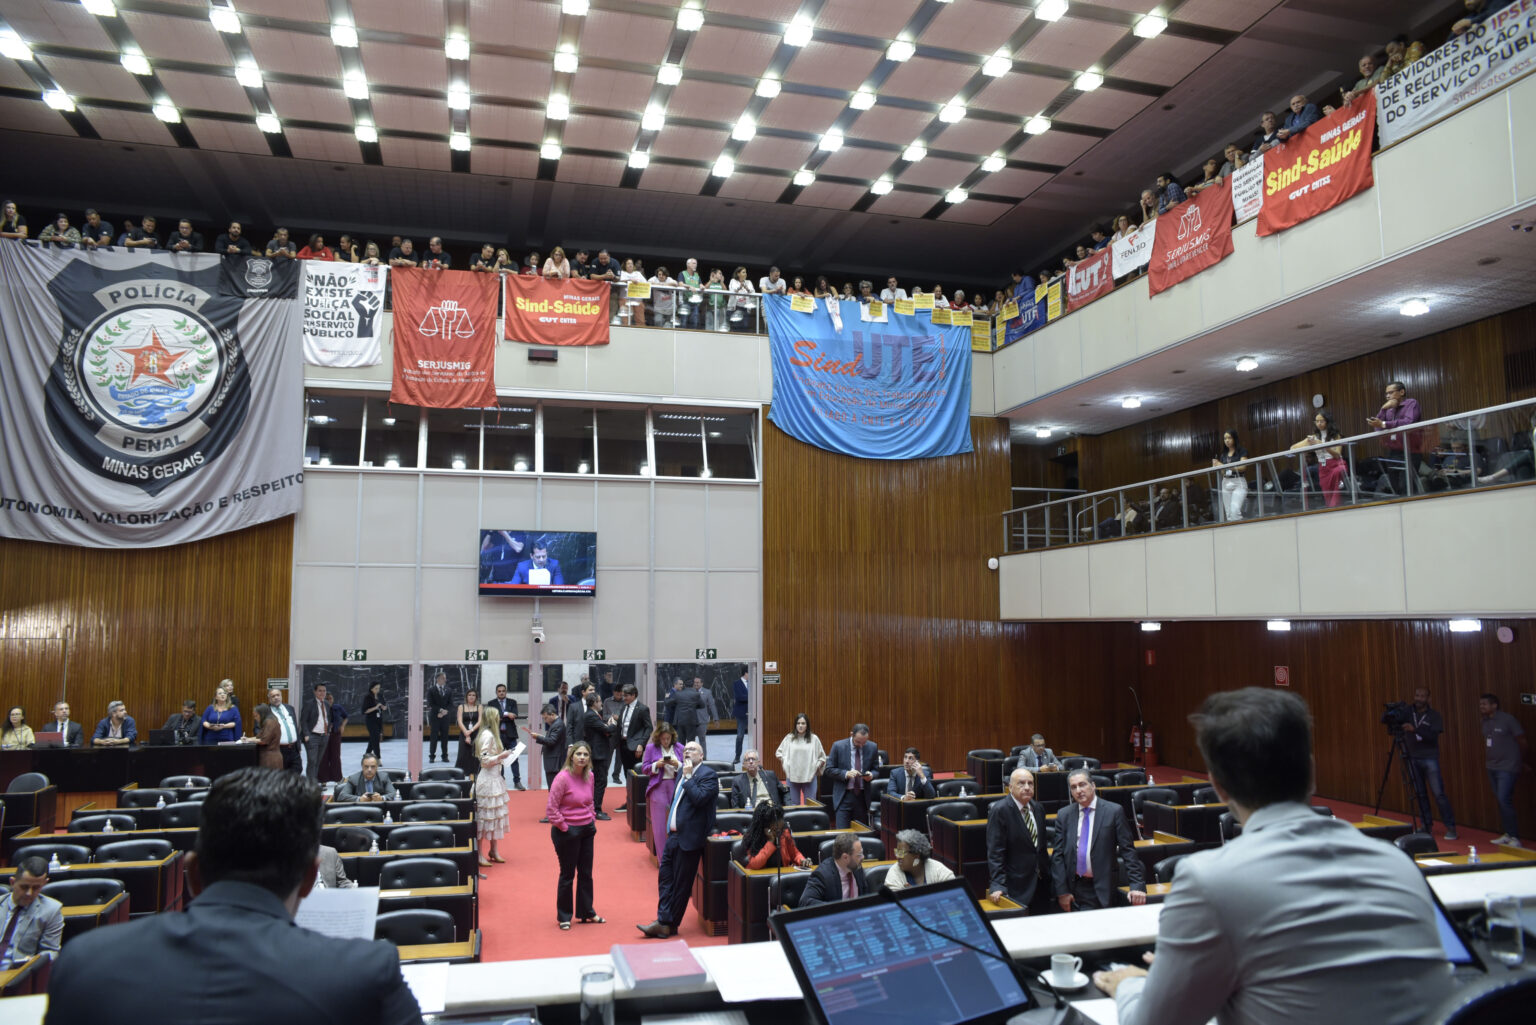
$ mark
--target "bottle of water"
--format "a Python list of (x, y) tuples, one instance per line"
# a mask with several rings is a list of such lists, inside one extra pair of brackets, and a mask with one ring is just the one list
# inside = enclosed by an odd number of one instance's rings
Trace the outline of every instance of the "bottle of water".
[(115, 831), (110, 817), (104, 824), (102, 828), (102, 832), (111, 832)]
[(323, 880), (323, 876), (317, 873), (313, 889), (325, 889), (325, 884)]
[(56, 851), (51, 856), (49, 863), (49, 870), (50, 874), (60, 870), (64, 867), (60, 861)]
[(155, 807), (158, 809), (162, 809), (167, 805), (163, 793), (158, 797)]
[(1478, 864), (1480, 859), (1475, 845), (1470, 845), (1468, 855), (1468, 863), (1473, 864)]
[(386, 810), (383, 821), (384, 824), (392, 824), (392, 814), (387, 810)]
[(1155, 784), (1152, 772), (1148, 769), (1147, 776), (1147, 784), (1150, 786)]
[(371, 854), (376, 854), (380, 853), (377, 839), (376, 838), (372, 840), (368, 853)]

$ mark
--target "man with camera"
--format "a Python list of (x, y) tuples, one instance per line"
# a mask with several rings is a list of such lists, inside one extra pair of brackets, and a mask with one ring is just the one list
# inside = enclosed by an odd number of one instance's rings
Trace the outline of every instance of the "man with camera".
[(1408, 719), (1396, 727), (1401, 731), (1407, 755), (1424, 783), (1419, 793), (1420, 811), (1425, 833), (1429, 832), (1432, 820), (1429, 795), (1433, 793), (1445, 830), (1444, 837), (1448, 840), (1457, 840), (1454, 813), (1443, 784), (1439, 760), (1438, 739), (1445, 729), (1441, 714), (1429, 706), (1429, 689), (1421, 687), (1415, 690), (1413, 703), (1406, 711)]

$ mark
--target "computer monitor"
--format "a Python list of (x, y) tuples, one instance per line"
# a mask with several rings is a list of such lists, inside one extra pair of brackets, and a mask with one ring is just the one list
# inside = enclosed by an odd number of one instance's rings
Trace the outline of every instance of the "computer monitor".
[(1035, 1006), (1029, 990), (1019, 979), (1010, 956), (961, 879), (894, 892), (883, 889), (876, 895), (774, 915), (775, 928), (817, 1025), (995, 1025)]
[(1467, 939), (1461, 928), (1457, 925), (1426, 878), (1425, 883), (1435, 910), (1435, 920), (1442, 947), (1448, 962), (1455, 968), (1467, 968), (1486, 972), (1486, 967)]

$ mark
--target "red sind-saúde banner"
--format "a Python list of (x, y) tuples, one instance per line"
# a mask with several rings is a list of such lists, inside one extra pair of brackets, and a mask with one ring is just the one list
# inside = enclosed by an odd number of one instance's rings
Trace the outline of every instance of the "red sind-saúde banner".
[(544, 345), (583, 346), (608, 344), (610, 340), (610, 282), (576, 279), (554, 280), (528, 275), (506, 275), (505, 336), (508, 340)]
[(1154, 295), (1220, 262), (1233, 252), (1232, 226), (1233, 220), (1233, 204), (1229, 178), (1219, 185), (1203, 190), (1194, 198), (1167, 211), (1156, 219), (1154, 239), (1149, 269), (1149, 295)]
[(392, 269), (394, 344), (391, 401), (436, 408), (465, 408), (494, 406), (497, 401), (494, 383), (495, 333), (499, 282), (497, 276), (463, 271), (445, 271), (416, 268)]
[(1376, 124), (1377, 106), (1374, 88), (1354, 103), (1309, 126), (1302, 134), (1264, 153), (1263, 205), (1257, 221), (1257, 236), (1273, 235), (1332, 208), (1375, 184), (1371, 156)]
[(1113, 290), (1112, 262), (1113, 254), (1112, 248), (1106, 247), (1069, 269), (1067, 285), (1067, 303), (1069, 311), (1073, 311)]

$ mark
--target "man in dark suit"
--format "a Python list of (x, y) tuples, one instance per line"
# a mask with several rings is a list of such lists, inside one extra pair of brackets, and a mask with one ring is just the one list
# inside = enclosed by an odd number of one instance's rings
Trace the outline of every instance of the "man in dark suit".
[(318, 782), (320, 764), (330, 740), (332, 729), (332, 719), (326, 700), (327, 687), (323, 684), (317, 684), (313, 690), (313, 701), (304, 705), (300, 714), (299, 731), (305, 754), (305, 773), (311, 781)]
[(732, 713), (736, 726), (735, 761), (739, 765), (742, 758), (744, 742), (748, 731), (749, 724), (750, 674), (747, 665), (741, 665), (738, 679), (733, 684), (733, 694)]
[[(529, 731), (530, 738), (541, 747), (541, 762), (544, 774), (544, 784), (546, 789), (550, 787), (554, 779), (562, 769), (568, 746), (566, 739), (565, 723), (556, 713), (553, 705), (546, 704), (540, 712), (544, 727), (543, 732)], [(540, 823), (548, 823), (548, 818), (540, 818)]]
[(593, 801), (597, 819), (607, 821), (611, 818), (604, 810), (603, 802), (607, 784), (607, 775), (613, 753), (613, 738), (617, 728), (617, 719), (611, 716), (605, 717), (602, 711), (602, 700), (594, 687), (584, 694), (587, 706), (582, 720), (584, 733), (582, 738), (592, 750)]
[[(490, 703), (499, 713), (500, 737), (503, 749), (509, 751), (513, 749), (518, 741), (516, 737), (518, 708), (516, 700), (508, 696), (507, 685), (503, 683), (496, 686), (495, 692), (496, 696)], [(520, 791), (527, 790), (521, 779), (520, 760), (508, 760), (505, 764), (509, 767), (515, 789)]]
[(903, 765), (893, 770), (886, 792), (899, 797), (904, 800), (925, 798), (930, 799), (937, 797), (936, 789), (930, 778), (923, 770), (918, 749), (909, 746), (904, 753)]
[(760, 767), (760, 755), (756, 750), (748, 749), (741, 756), (742, 772), (736, 776), (732, 783), (732, 806), (741, 809), (754, 810), (758, 804), (768, 800), (776, 807), (782, 807), (782, 797), (776, 775), (771, 771)]
[(216, 1021), (364, 1021), (374, 1025), (420, 1025), (421, 1010), (402, 976), (397, 949), (387, 941), (340, 940), (293, 926), (293, 913), (314, 884), (319, 863), (321, 796), (315, 784), (282, 770), (244, 767), (217, 779), (205, 803), (194, 851), (184, 855), (188, 891), (197, 897), (183, 913), (145, 916), (124, 924), (101, 927), (73, 938), (55, 963), (49, 981), (48, 1025), (136, 1025), (146, 1020), (145, 1007), (134, 1000), (102, 1000), (102, 992), (125, 992), (149, 979), (220, 979), (221, 984), (185, 987), (177, 1000), (158, 1005), (151, 1016), (160, 1025), (196, 1025)]
[(557, 693), (551, 697), (548, 704), (555, 709), (555, 714), (563, 721), (566, 717), (571, 701), (568, 682), (561, 680)]
[(848, 828), (852, 821), (868, 821), (869, 801), (869, 786), (879, 765), (878, 746), (870, 742), (868, 725), (860, 723), (854, 726), (850, 737), (834, 742), (823, 772), (832, 782), (832, 801), (837, 829)]
[(564, 716), (566, 731), (566, 740), (568, 747), (586, 739), (584, 735), (585, 727), (586, 696), (589, 686), (584, 680), (571, 689), (570, 698)]
[[(621, 777), (627, 790), (630, 770), (639, 764), (654, 727), (650, 710), (646, 705), (638, 700), (639, 694), (637, 686), (631, 682), (620, 687), (620, 694), (624, 705), (619, 717), (617, 734), (619, 762), (622, 768)], [(627, 801), (616, 810), (626, 811)]]
[(558, 560), (548, 557), (548, 542), (542, 539), (531, 542), (531, 558), (518, 564), (512, 583), (518, 584), (540, 583), (546, 585), (563, 585), (563, 574)]
[(1088, 769), (1075, 769), (1068, 774), (1068, 786), (1071, 803), (1057, 813), (1052, 859), (1052, 884), (1061, 911), (1111, 907), (1116, 885), (1116, 862), (1120, 863), (1129, 887), (1129, 902), (1135, 906), (1146, 902), (1143, 865), (1135, 850), (1131, 831), (1124, 812), (1117, 804), (1097, 800), (1095, 787)]
[(674, 680), (672, 691), (668, 692), (664, 699), (662, 707), (662, 720), (672, 725), (674, 729), (678, 728), (677, 713), (677, 699), (683, 689), (683, 681), (680, 677)]
[(55, 704), (53, 711), (54, 719), (42, 732), (56, 732), (61, 735), (63, 746), (67, 748), (79, 747), (83, 746), (83, 729), (82, 724), (70, 718), (70, 705), (63, 700)]
[(275, 687), (268, 691), (268, 707), (279, 726), (279, 747), (282, 757), (284, 770), (298, 773), (302, 771), (299, 740), (298, 719), (292, 706), (284, 703), (282, 691)]
[(677, 730), (679, 740), (684, 741), (697, 740), (703, 750), (705, 743), (700, 737), (702, 728), (701, 723), (707, 723), (703, 692), (701, 687), (686, 686), (675, 692), (673, 724)]
[(798, 906), (802, 908), (862, 896), (868, 892), (867, 880), (862, 870), (863, 848), (860, 839), (847, 832), (834, 837), (831, 858), (817, 866), (805, 886)]
[(453, 702), (447, 686), (447, 675), (445, 671), (439, 670), (435, 675), (433, 684), (428, 687), (426, 697), (428, 709), (427, 723), (430, 730), (429, 743), (429, 763), (437, 760), (436, 749), (441, 746), (443, 762), (449, 763), (448, 744), (453, 712)]
[(686, 910), (701, 857), (709, 835), (714, 829), (719, 782), (714, 770), (703, 764), (703, 748), (697, 742), (689, 742), (685, 748), (685, 762), (668, 815), (667, 839), (659, 865), (657, 919), (650, 924), (636, 927), (648, 938), (665, 938), (676, 932)]
[(992, 803), (988, 809), (986, 839), (989, 873), (988, 896), (995, 901), (1006, 896), (1036, 914), (1051, 910), (1051, 872), (1048, 856), (1048, 841), (1043, 807), (1034, 799), (1035, 781), (1030, 769), (1018, 768), (1011, 775), (1009, 781), (1009, 797)]
[(349, 801), (372, 802), (398, 799), (398, 795), (391, 779), (386, 775), (379, 773), (379, 758), (370, 752), (362, 757), (360, 771), (349, 777), (338, 786), (333, 797), (333, 802), (345, 802)]

